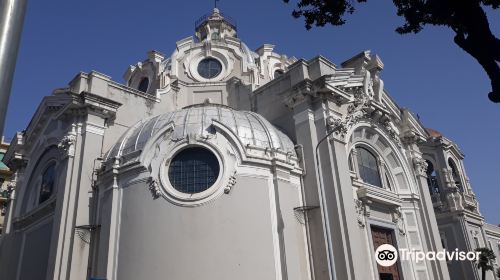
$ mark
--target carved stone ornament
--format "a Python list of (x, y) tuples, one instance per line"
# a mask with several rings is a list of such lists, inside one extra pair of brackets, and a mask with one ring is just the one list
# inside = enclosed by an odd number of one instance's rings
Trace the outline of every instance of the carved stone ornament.
[(342, 119), (331, 116), (327, 118), (327, 128), (329, 131), (336, 130), (335, 135), (343, 139), (351, 127), (352, 127), (357, 123), (363, 120), (367, 121), (373, 125), (378, 126), (386, 132), (394, 141), (398, 146), (402, 146), (402, 144), (399, 135), (390, 118), (386, 116), (374, 118), (372, 116), (376, 109), (371, 106), (371, 98), (363, 91), (363, 87), (351, 88), (349, 92), (354, 96), (354, 102), (348, 106), (346, 116)]
[(420, 135), (413, 131), (407, 131), (405, 132), (404, 132), (402, 137), (401, 138), (402, 142), (407, 145), (419, 144), (420, 143), (424, 142), (423, 138), (424, 137)]
[(65, 152), (65, 154), (69, 155), (73, 155), (74, 153), (74, 145), (76, 141), (76, 136), (71, 134), (64, 136), (58, 144), (57, 147), (61, 150)]
[(157, 199), (161, 197), (161, 191), (158, 183), (153, 179), (151, 179), (148, 187), (153, 197), (153, 199)]
[(305, 81), (294, 87), (293, 92), (290, 96), (288, 96), (284, 102), (286, 107), (290, 108), (294, 108), (295, 106), (308, 98), (308, 96), (312, 97), (316, 97), (316, 93), (314, 89), (313, 90), (313, 86), (309, 81)]
[(367, 216), (367, 213), (365, 203), (364, 205), (363, 201), (356, 199), (354, 199), (355, 210), (356, 210), (358, 226), (362, 228), (366, 227), (364, 215), (365, 216)]
[(402, 145), (401, 141), (398, 134), (394, 128), (393, 123), (388, 119), (382, 122), (381, 123), (381, 124), (384, 129), (395, 142), (397, 145), (401, 147)]
[(351, 92), (355, 98), (354, 102), (348, 106), (347, 111), (347, 115), (342, 119), (331, 116), (327, 118), (327, 128), (329, 131), (336, 130), (335, 135), (344, 138), (348, 130), (355, 124), (367, 116), (370, 110), (368, 97), (363, 93), (363, 87), (359, 87), (357, 88), (352, 88)]
[(396, 225), (400, 234), (403, 235), (407, 234), (406, 233), (404, 226), (403, 216), (399, 207), (395, 209), (392, 214), (392, 220)]
[(414, 168), (417, 173), (417, 175), (424, 176), (428, 175), (427, 174), (427, 170), (428, 166), (427, 162), (421, 157), (417, 156), (413, 158), (413, 162)]
[(225, 194), (229, 194), (233, 187), (236, 183), (236, 176), (235, 178), (236, 172), (234, 172), (233, 175), (232, 175), (229, 177), (227, 185), (224, 188), (224, 192)]
[(455, 181), (453, 177), (452, 172), (451, 170), (447, 168), (443, 168), (442, 171), (443, 176), (445, 181), (446, 187), (446, 191), (449, 193), (455, 193), (459, 191), (458, 187), (456, 186)]

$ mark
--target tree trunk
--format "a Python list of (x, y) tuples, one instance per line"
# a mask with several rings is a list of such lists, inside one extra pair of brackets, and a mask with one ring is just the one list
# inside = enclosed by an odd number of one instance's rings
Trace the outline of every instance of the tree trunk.
[(487, 74), (491, 82), (492, 90), (488, 96), (491, 101), (496, 103), (500, 103), (500, 68), (497, 62), (496, 62), (494, 54), (487, 51), (488, 47), (484, 46), (489, 46), (490, 47), (496, 45), (494, 40), (485, 40), (482, 38), (474, 38), (474, 36), (469, 35), (466, 39), (463, 34), (458, 34), (455, 38), (455, 43), (465, 51), (475, 58), (478, 62), (483, 68)]
[(484, 268), (482, 268), (482, 280), (486, 280), (486, 269)]
[(491, 31), (487, 17), (483, 9), (480, 4), (474, 1), (457, 1), (457, 20), (462, 24), (462, 28), (455, 30), (457, 33), (454, 40), (457, 45), (476, 59), (486, 72), (491, 82), (492, 90), (488, 96), (490, 100), (496, 103), (500, 102), (500, 68), (497, 61), (500, 61), (500, 40), (495, 37)]

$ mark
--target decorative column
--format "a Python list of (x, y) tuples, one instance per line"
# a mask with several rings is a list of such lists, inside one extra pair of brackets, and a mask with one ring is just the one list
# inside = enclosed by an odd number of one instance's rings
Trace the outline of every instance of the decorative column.
[[(402, 137), (402, 141), (406, 147), (409, 155), (413, 164), (413, 169), (417, 186), (417, 192), (420, 198), (417, 202), (419, 205), (419, 215), (423, 221), (422, 225), (423, 233), (425, 236), (425, 247), (427, 251), (433, 251), (435, 252), (443, 250), (440, 237), (435, 214), (427, 180), (427, 170), (428, 164), (422, 157), (418, 144), (424, 140), (413, 132), (408, 132)], [(442, 279), (449, 280), (449, 274), (447, 265), (445, 261), (436, 261), (427, 261), (430, 272), (433, 276), (433, 279)]]
[(449, 168), (443, 168), (442, 171), (445, 183), (445, 187), (444, 190), (446, 198), (447, 206), (450, 211), (458, 211), (463, 210), (462, 197), (457, 186), (455, 185), (455, 181), (453, 177), (452, 172)]
[(346, 151), (346, 143), (345, 133), (335, 133), (328, 139), (328, 143), (323, 144), (320, 148), (321, 171), (324, 189), (325, 203), (325, 209), (328, 219), (328, 228), (333, 247), (333, 253), (335, 257), (335, 263), (337, 275), (337, 279), (369, 279), (371, 276), (369, 270), (355, 269), (359, 267), (359, 262), (364, 262), (369, 263), (369, 257), (366, 253), (367, 251), (366, 244), (359, 240), (364, 240), (365, 235), (362, 224), (364, 218), (359, 216), (360, 212), (364, 215), (369, 215), (369, 207), (366, 203), (361, 210), (355, 201), (355, 197), (353, 193), (352, 179), (349, 172), (348, 155)]
[(70, 217), (74, 217), (75, 207), (71, 207), (74, 203), (75, 184), (76, 170), (73, 168), (75, 163), (75, 154), (79, 153), (81, 140), (81, 124), (77, 122), (79, 118), (75, 118), (69, 132), (65, 135), (61, 137), (57, 146), (59, 150), (59, 161), (61, 166), (65, 166), (61, 170), (59, 175), (63, 183), (61, 188), (56, 192), (56, 209), (54, 212), (54, 225), (59, 225), (59, 227), (55, 226), (52, 231), (51, 244), (58, 244), (52, 248), (49, 256), (49, 260), (54, 262), (54, 266), (49, 266), (47, 274), (52, 275), (52, 279), (65, 279), (67, 276), (67, 270), (70, 269), (68, 262), (72, 240), (73, 224)]
[(290, 106), (293, 110), (293, 116), (295, 123), (295, 127), (297, 142), (302, 144), (303, 148), (303, 155), (302, 157), (303, 165), (307, 167), (307, 172), (303, 179), (303, 196), (304, 206), (311, 207), (318, 207), (317, 210), (307, 212), (307, 219), (308, 223), (306, 225), (310, 240), (309, 249), (311, 253), (310, 261), (311, 265), (311, 273), (316, 280), (326, 280), (330, 279), (329, 271), (326, 229), (325, 229), (319, 202), (318, 179), (316, 167), (315, 150), (315, 146), (318, 141), (317, 131), (314, 112), (312, 104), (303, 103), (301, 104), (294, 104), (290, 103)]

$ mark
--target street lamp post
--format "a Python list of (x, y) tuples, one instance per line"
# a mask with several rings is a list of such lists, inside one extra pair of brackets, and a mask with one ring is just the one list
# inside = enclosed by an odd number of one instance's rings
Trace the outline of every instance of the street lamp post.
[(0, 3), (0, 136), (3, 135), (5, 121), (12, 84), (15, 67), (20, 41), (26, 8), (27, 4), (27, 0), (1, 0)]

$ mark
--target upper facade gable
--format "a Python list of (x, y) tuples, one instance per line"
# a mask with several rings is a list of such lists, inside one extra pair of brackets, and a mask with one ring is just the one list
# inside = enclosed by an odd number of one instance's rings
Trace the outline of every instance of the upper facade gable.
[(149, 52), (147, 59), (130, 66), (125, 72), (124, 77), (127, 86), (158, 98), (166, 96), (169, 103), (175, 104), (175, 110), (183, 107), (207, 101), (211, 103), (227, 105), (237, 108), (249, 108), (248, 104), (239, 104), (233, 100), (239, 98), (231, 90), (233, 83), (238, 83), (248, 88), (244, 94), (248, 94), (259, 87), (277, 78), (288, 70), (289, 66), (298, 60), (276, 53), (273, 45), (265, 44), (253, 51), (242, 41), (237, 36), (235, 23), (229, 18), (221, 14), (217, 8), (212, 13), (201, 18), (196, 25), (196, 36), (183, 39), (176, 43), (176, 48), (170, 56), (166, 56), (156, 51)]
[(49, 143), (58, 144), (63, 136), (71, 130), (71, 123), (80, 122), (84, 122), (86, 118), (81, 118), (88, 114), (92, 114), (99, 115), (106, 118), (113, 119), (118, 108), (121, 104), (117, 102), (89, 92), (82, 92), (78, 94), (65, 89), (59, 89), (54, 91), (53, 95), (47, 96), (43, 98), (29, 124), (24, 131), (16, 133), (6, 153), (4, 160), (9, 166), (14, 169), (21, 163), (29, 160), (31, 154), (39, 152), (43, 147), (44, 143)]

